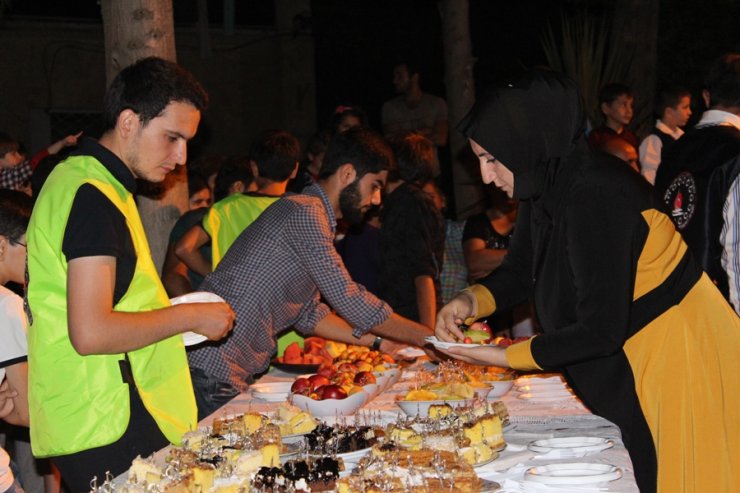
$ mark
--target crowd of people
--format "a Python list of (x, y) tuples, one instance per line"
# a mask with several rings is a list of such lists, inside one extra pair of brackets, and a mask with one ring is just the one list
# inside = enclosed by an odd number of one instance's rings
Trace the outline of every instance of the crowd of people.
[[(189, 207), (172, 230), (164, 266), (154, 265), (136, 203), (137, 179), (157, 183), (188, 161), (187, 142), (195, 135), (209, 96), (188, 70), (159, 58), (144, 58), (121, 71), (104, 96), (104, 133), (97, 139), (73, 133), (26, 161), (13, 137), (0, 135), (0, 419), (29, 428), (33, 455), (51, 460), (47, 492), (59, 487), (58, 471), (68, 491), (88, 491), (91, 477), (126, 471), (132, 459), (180, 441), (184, 433), (249, 387), (286, 345), (310, 334), (392, 353), (410, 344), (424, 349), (433, 360), (445, 357), (524, 370), (560, 370), (589, 409), (619, 425), (641, 491), (735, 491), (740, 483), (740, 424), (734, 416), (740, 370), (740, 260), (738, 256), (740, 184), (740, 54), (729, 54), (716, 61), (708, 73), (701, 98), (707, 108), (696, 127), (685, 129), (691, 115), (691, 93), (676, 87), (658, 92), (655, 127), (641, 142), (630, 128), (633, 99), (629, 86), (607, 83), (599, 96), (604, 122), (589, 132), (579, 91), (573, 82), (552, 70), (533, 70), (484, 92), (456, 129), (468, 138), (489, 194), (482, 213), (458, 221), (449, 216), (440, 184), (440, 156), (449, 134), (445, 101), (421, 91), (419, 70), (410, 62), (396, 65), (392, 81), (399, 95), (382, 106), (382, 133), (371, 129), (364, 111), (356, 105), (337, 107), (327, 128), (316, 133), (305, 147), (286, 129), (266, 130), (255, 138), (246, 157), (205, 157), (188, 164)], [(447, 341), (463, 339), (461, 328), (483, 318), (500, 331), (523, 330), (536, 336), (507, 348), (453, 348), (441, 354), (424, 345), (430, 334)], [(0, 492), (24, 491), (11, 469), (8, 455), (0, 448)], [(223, 302), (171, 304), (170, 298), (198, 290), (215, 293)], [(181, 335), (189, 330), (206, 337), (207, 342), (185, 349)], [(26, 288), (19, 294), (2, 286), (12, 283)]]

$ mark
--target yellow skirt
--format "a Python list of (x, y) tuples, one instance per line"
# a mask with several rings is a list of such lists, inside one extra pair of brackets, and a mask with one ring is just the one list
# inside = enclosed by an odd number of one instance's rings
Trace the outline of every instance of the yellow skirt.
[(658, 491), (662, 493), (703, 492), (719, 493), (740, 492), (740, 319), (705, 273), (678, 306), (672, 307), (628, 340), (624, 348), (634, 373), (637, 394), (656, 446), (658, 463)]

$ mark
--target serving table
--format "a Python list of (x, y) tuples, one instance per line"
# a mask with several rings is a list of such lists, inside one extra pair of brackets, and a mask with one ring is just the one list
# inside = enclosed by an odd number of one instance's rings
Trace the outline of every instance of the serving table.
[[(568, 394), (562, 398), (567, 386), (558, 375), (549, 374), (539, 377), (535, 375), (526, 378), (537, 379), (531, 387), (533, 391), (520, 399), (521, 394), (513, 389), (503, 396), (495, 399), (505, 402), (510, 415), (510, 424), (503, 429), (507, 446), (493, 462), (475, 469), (482, 479), (495, 481), (502, 485), (501, 493), (526, 492), (576, 493), (599, 492), (638, 493), (631, 461), (622, 441), (618, 427), (609, 421), (594, 415), (574, 396)], [(609, 482), (576, 486), (546, 485), (525, 480), (525, 472), (532, 467), (574, 462), (612, 465), (621, 469), (621, 478)], [(370, 416), (376, 423), (379, 419), (383, 424), (395, 421), (402, 412), (394, 402), (406, 392), (411, 384), (408, 378), (415, 371), (413, 365), (404, 371), (401, 380), (366, 404), (358, 411), (357, 416)], [(612, 440), (615, 446), (601, 451), (577, 454), (557, 450), (543, 454), (529, 450), (528, 445), (533, 441), (561, 437), (597, 437)], [(210, 426), (214, 418), (228, 414), (241, 413), (249, 411), (268, 412), (275, 410), (279, 403), (260, 401), (247, 392), (239, 395), (229, 403), (202, 421), (199, 426)], [(293, 381), (297, 376), (277, 369), (273, 369), (257, 381), (262, 382)], [(331, 424), (337, 417), (320, 418)], [(340, 419), (351, 421), (352, 417)], [(539, 388), (535, 383), (543, 384)], [(546, 389), (539, 392), (535, 389)]]

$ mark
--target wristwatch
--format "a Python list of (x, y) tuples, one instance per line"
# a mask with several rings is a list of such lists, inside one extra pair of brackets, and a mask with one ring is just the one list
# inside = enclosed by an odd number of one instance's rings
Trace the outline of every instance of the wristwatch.
[(375, 351), (379, 351), (380, 349), (381, 344), (383, 340), (382, 337), (378, 336), (377, 336), (374, 341), (371, 347), (371, 349)]

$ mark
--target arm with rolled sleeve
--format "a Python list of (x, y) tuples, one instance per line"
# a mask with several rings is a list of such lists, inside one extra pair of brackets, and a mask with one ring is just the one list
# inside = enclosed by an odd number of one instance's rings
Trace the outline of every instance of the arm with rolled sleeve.
[[(353, 327), (353, 335), (358, 338), (389, 318), (392, 312), (388, 305), (370, 293), (362, 286), (352, 281), (333, 243), (333, 233), (326, 214), (320, 202), (315, 202), (309, 206), (299, 208), (284, 227), (290, 229), (284, 237), (307, 270), (322, 296), (333, 309)], [(303, 316), (316, 318), (305, 311)]]

